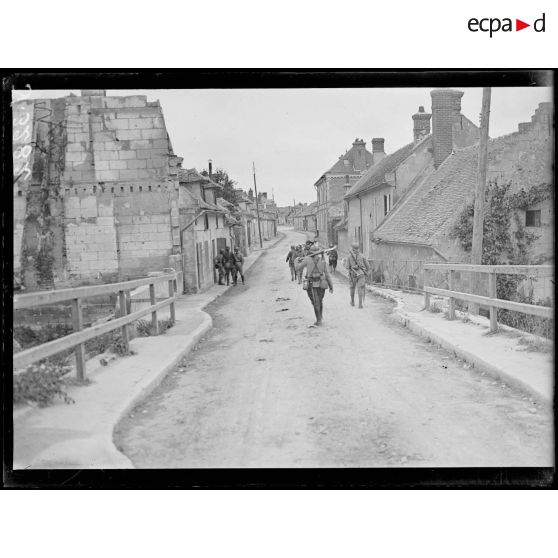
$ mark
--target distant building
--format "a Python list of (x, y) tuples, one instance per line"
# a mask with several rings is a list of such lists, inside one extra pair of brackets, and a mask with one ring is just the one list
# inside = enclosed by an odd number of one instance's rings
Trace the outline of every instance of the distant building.
[(374, 164), (374, 155), (366, 150), (366, 143), (361, 139), (356, 138), (350, 150), (339, 157), (338, 161), (318, 179), (314, 185), (317, 193), (316, 222), (317, 237), (324, 243), (332, 242), (337, 243), (337, 234), (335, 227), (343, 218), (344, 214), (343, 207), (343, 198), (348, 188), (355, 184), (365, 171)]
[(179, 209), (180, 219), (182, 266), (184, 273), (184, 289), (188, 294), (203, 291), (218, 281), (213, 262), (215, 257), (221, 249), (232, 244), (231, 232), (228, 207), (223, 206), (220, 196), (221, 187), (207, 177), (200, 174), (194, 169), (180, 169), (178, 174), (180, 187)]

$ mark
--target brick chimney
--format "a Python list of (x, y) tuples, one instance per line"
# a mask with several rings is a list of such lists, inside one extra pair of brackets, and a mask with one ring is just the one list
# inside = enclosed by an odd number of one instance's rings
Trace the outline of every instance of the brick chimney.
[(425, 113), (424, 106), (419, 106), (418, 110), (419, 111), (412, 116), (413, 122), (413, 132), (414, 142), (416, 143), (424, 137), (430, 133), (430, 120), (432, 115), (428, 113)]
[(464, 92), (448, 89), (440, 89), (431, 91), (432, 103), (432, 125), (434, 156), (434, 165), (436, 169), (452, 152), (453, 148), (453, 123), (460, 114), (461, 106), (461, 98)]
[(376, 165), (379, 161), (385, 157), (384, 143), (385, 139), (383, 138), (372, 138), (372, 143), (373, 165)]
[(355, 171), (362, 171), (366, 170), (366, 144), (363, 139), (356, 138), (352, 145), (353, 145), (353, 166)]

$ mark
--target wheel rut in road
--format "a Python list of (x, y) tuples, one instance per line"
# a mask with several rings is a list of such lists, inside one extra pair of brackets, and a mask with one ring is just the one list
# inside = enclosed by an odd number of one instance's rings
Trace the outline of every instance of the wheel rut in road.
[(364, 309), (350, 308), (347, 281), (335, 274), (333, 295), (326, 293), (324, 300), (324, 327), (308, 328), (315, 321), (308, 297), (297, 282), (292, 282), (285, 258), (290, 245), (304, 240), (300, 233), (288, 232), (286, 239), (262, 255), (246, 275), (246, 284), (233, 287), (205, 309), (213, 318), (214, 328), (152, 394), (122, 421), (115, 434), (116, 445), (139, 467), (422, 467), (543, 466), (553, 464), (552, 414), (511, 389), (471, 369), (445, 351), (415, 336), (391, 317), (393, 303), (367, 294)]

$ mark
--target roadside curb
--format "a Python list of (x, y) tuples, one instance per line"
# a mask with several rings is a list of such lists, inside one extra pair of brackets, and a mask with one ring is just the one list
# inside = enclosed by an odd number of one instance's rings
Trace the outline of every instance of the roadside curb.
[(190, 338), (182, 349), (175, 357), (153, 376), (138, 384), (135, 391), (131, 396), (127, 402), (123, 404), (111, 429), (110, 438), (110, 444), (113, 450), (117, 452), (120, 458), (125, 458), (129, 463), (128, 467), (135, 468), (135, 467), (128, 457), (119, 450), (114, 443), (114, 430), (122, 419), (136, 406), (152, 393), (168, 374), (182, 359), (188, 355), (204, 335), (211, 329), (213, 324), (211, 316), (202, 310), (199, 311), (203, 314), (201, 324), (190, 334)]
[(453, 353), (458, 357), (472, 365), (476, 369), (482, 371), (495, 379), (507, 384), (525, 393), (537, 401), (537, 402), (546, 406), (552, 404), (552, 399), (542, 394), (523, 381), (509, 374), (505, 371), (487, 362), (482, 358), (460, 347), (454, 343), (429, 330), (404, 312), (404, 304), (402, 300), (388, 293), (383, 292), (379, 288), (367, 285), (367, 290), (376, 295), (396, 303), (394, 310), (397, 320), (415, 334), (432, 342)]
[[(144, 382), (139, 384), (136, 391), (118, 412), (118, 416), (113, 425), (111, 431), (111, 452), (117, 451), (119, 462), (123, 458), (128, 462), (127, 468), (136, 468), (128, 457), (119, 450), (114, 443), (114, 431), (121, 420), (136, 406), (148, 397), (179, 362), (188, 355), (204, 335), (211, 330), (213, 326), (213, 322), (211, 317), (204, 309), (233, 287), (230, 285), (218, 292), (217, 292), (213, 298), (198, 309), (203, 314), (202, 322), (191, 335), (190, 339), (177, 356), (155, 375)], [(272, 248), (287, 236), (283, 233), (278, 233), (278, 238), (273, 244), (261, 249), (245, 267), (245, 271), (249, 270), (269, 248)]]

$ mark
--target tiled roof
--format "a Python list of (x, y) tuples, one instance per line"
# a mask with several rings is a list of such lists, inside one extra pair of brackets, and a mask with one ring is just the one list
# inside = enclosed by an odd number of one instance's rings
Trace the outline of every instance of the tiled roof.
[(395, 152), (385, 157), (378, 163), (366, 171), (366, 173), (354, 184), (346, 195), (346, 197), (352, 197), (359, 193), (379, 186), (385, 182), (385, 175), (390, 173), (397, 169), (398, 166), (417, 149), (426, 142), (431, 140), (431, 136), (427, 136), (418, 143), (409, 143)]
[(221, 188), (221, 186), (213, 181), (207, 176), (202, 175), (194, 168), (190, 169), (179, 169), (178, 172), (179, 183), (201, 182), (210, 184), (217, 187)]
[(299, 215), (300, 216), (308, 216), (316, 214), (317, 210), (317, 202), (313, 202), (302, 211)]
[[(344, 174), (359, 173), (363, 171), (354, 169), (354, 157), (357, 150), (354, 144), (346, 153), (339, 158), (331, 168), (324, 173)], [(365, 149), (365, 161), (368, 167), (373, 164), (373, 155), (369, 151)], [(346, 165), (343, 160), (348, 160), (350, 164)]]
[[(419, 243), (432, 245), (437, 235), (446, 234), (448, 227), (452, 226), (459, 211), (474, 199), (478, 168), (478, 144), (458, 151), (446, 159), (439, 168), (415, 188), (410, 190), (395, 207), (385, 220), (374, 232), (374, 237), (385, 241)], [(515, 133), (490, 140), (488, 147), (488, 180), (492, 177), (511, 181), (512, 191), (551, 180), (551, 169), (545, 162), (552, 152), (552, 141), (550, 137), (532, 136), (528, 134), (523, 135)], [(501, 160), (509, 158), (508, 165)]]
[(474, 193), (477, 178), (478, 146), (472, 146), (457, 152), (446, 159), (440, 167), (406, 196), (386, 218), (384, 222), (374, 231), (374, 237), (385, 241), (430, 244), (437, 233), (455, 219), (456, 211), (465, 205)]

